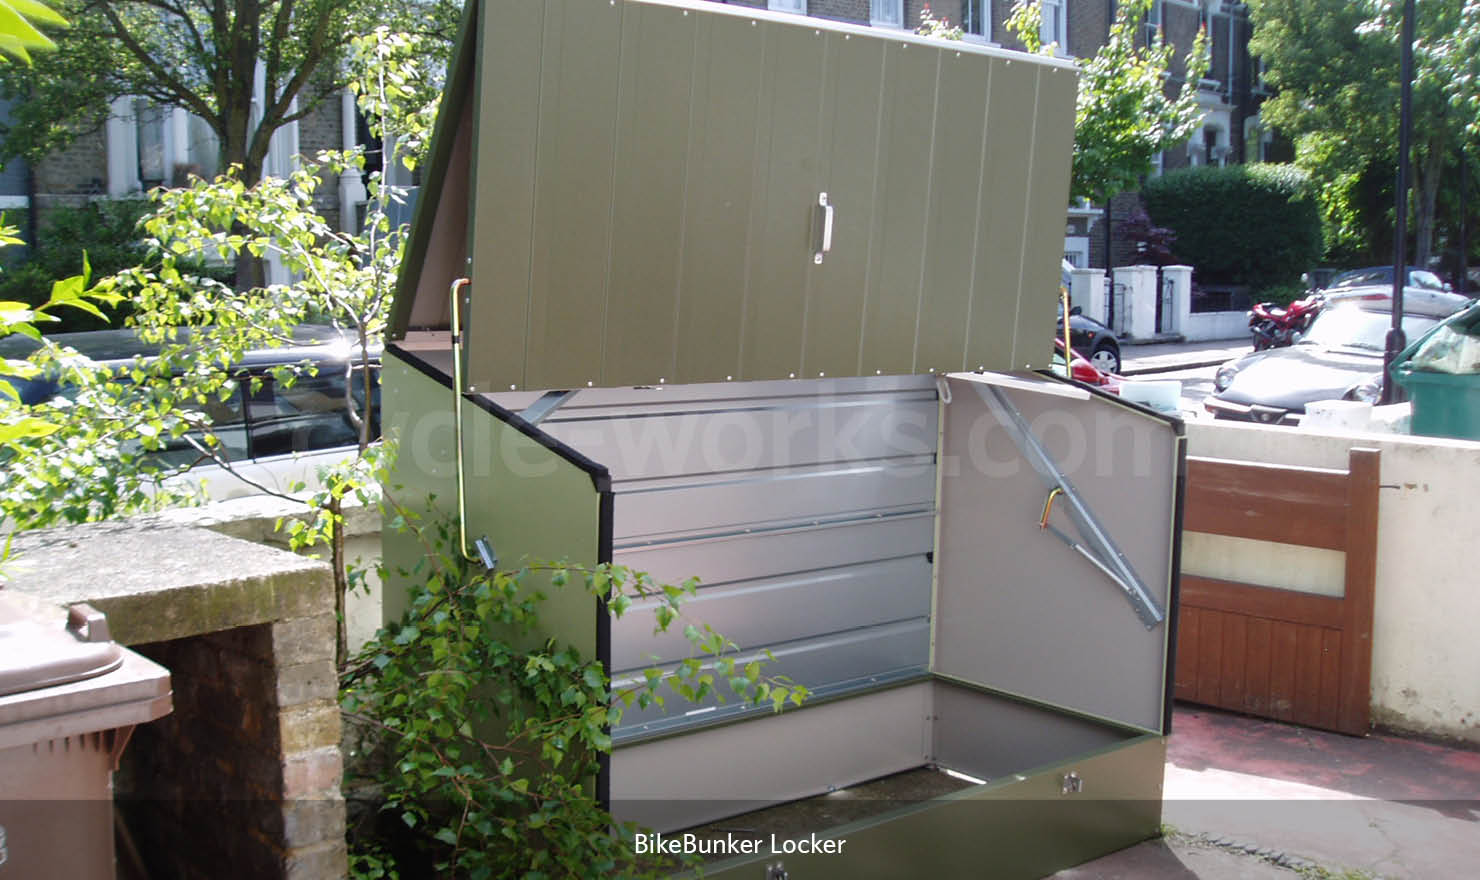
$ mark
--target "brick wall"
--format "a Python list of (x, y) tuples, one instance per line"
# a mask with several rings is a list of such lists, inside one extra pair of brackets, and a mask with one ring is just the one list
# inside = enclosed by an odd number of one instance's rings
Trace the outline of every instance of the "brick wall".
[[(312, 161), (321, 151), (338, 151), (343, 149), (343, 129), (340, 99), (337, 94), (325, 100), (299, 122), (299, 153), (307, 161)], [(314, 202), (316, 211), (337, 229), (340, 225), (339, 187), (337, 176), (328, 174), (314, 194)]]
[(100, 127), (97, 131), (81, 135), (67, 148), (47, 156), (36, 165), (36, 187), (38, 193), (65, 195), (94, 195), (107, 193), (107, 157), (105, 135)]
[(1108, 32), (1109, 22), (1107, 4), (1102, 0), (1067, 0), (1067, 49), (1073, 56), (1081, 58), (1093, 56), (1104, 43)]
[[(1123, 240), (1119, 233), (1120, 227), (1141, 204), (1139, 193), (1127, 192), (1112, 197), (1112, 208), (1111, 243), (1114, 266), (1125, 266), (1134, 264), (1135, 249), (1134, 244)], [(1105, 268), (1105, 233), (1102, 213), (1090, 223), (1088, 235), (1090, 242), (1090, 266)]]
[(157, 518), (30, 531), (16, 537), (16, 552), (28, 561), (6, 588), (56, 607), (87, 602), (107, 615), (113, 638), (166, 667), (171, 674), (173, 712), (136, 730), (114, 781), (127, 831), (119, 851), (120, 877), (280, 880), (336, 880), (346, 875), (345, 809), (340, 790), (340, 726), (333, 661), (335, 625), (333, 580), (325, 563), (201, 529), (174, 526)]
[(116, 782), (117, 795), (151, 878), (328, 878), (342, 875), (345, 858), (344, 803), (338, 792), (341, 773), (340, 726), (333, 661), (334, 617), (326, 614), (133, 647), (172, 671), (174, 713), (138, 730), (126, 754)]

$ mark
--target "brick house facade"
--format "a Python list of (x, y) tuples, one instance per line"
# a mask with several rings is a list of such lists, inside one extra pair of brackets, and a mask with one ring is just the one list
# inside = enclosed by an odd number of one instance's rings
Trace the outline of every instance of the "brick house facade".
[[(155, 183), (180, 184), (189, 173), (212, 173), (216, 172), (215, 144), (199, 120), (188, 119), (183, 112), (165, 110), (145, 118), (134, 111), (134, 103), (126, 99), (115, 102), (107, 121), (100, 129), (81, 133), (67, 148), (53, 153), (34, 164), (34, 205), (43, 227), (47, 213), (56, 208), (77, 206), (94, 199), (139, 197)], [(340, 99), (334, 96), (317, 106), (307, 117), (279, 131), (281, 143), (294, 154), (312, 156), (324, 150), (345, 149), (343, 106)], [(340, 180), (330, 178), (314, 194), (319, 212), (337, 227), (341, 227)], [(283, 167), (274, 168), (270, 157), (268, 169), (282, 174)]]

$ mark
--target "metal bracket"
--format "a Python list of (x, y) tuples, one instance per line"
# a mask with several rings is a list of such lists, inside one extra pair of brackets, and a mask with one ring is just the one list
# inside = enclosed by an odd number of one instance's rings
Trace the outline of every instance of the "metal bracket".
[[(1137, 615), (1148, 630), (1164, 622), (1166, 615), (1085, 501), (1033, 433), (1025, 418), (1000, 389), (989, 384), (972, 383), (987, 407), (1003, 427), (1049, 491), (1039, 523), (1040, 528), (1053, 534), (1097, 568), (1121, 589)], [(1063, 498), (1067, 512), (1085, 543), (1076, 541), (1048, 522), (1056, 498)]]
[(568, 402), (577, 392), (573, 390), (567, 391), (551, 391), (544, 394), (532, 404), (519, 413), (520, 418), (533, 426), (538, 424)]

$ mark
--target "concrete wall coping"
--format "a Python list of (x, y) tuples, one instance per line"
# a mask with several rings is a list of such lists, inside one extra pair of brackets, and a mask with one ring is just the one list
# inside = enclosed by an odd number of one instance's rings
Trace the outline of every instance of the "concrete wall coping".
[(137, 520), (96, 523), (21, 533), (14, 538), (12, 559), (7, 563), (7, 593), (24, 593), (59, 606), (86, 601), (107, 614), (114, 640), (127, 645), (176, 639), (239, 627), (334, 612), (333, 577), (326, 563), (208, 530)]
[[(268, 495), (255, 495), (208, 503), (200, 506), (175, 508), (136, 518), (140, 521), (160, 526), (202, 528), (256, 543), (287, 547), (287, 535), (277, 527), (278, 521), (308, 520), (311, 511), (303, 502)], [(378, 504), (365, 504), (352, 494), (343, 504), (345, 532), (347, 538), (374, 536), (378, 538), (382, 528), (382, 519)], [(378, 487), (371, 488), (378, 495)]]

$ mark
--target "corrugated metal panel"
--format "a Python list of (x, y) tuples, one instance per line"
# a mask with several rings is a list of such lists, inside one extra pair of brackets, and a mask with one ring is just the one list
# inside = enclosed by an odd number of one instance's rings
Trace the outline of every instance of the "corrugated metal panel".
[[(740, 380), (1040, 366), (1048, 354), (1072, 129), (1074, 74), (1066, 63), (887, 31), (674, 0), (485, 0), (482, 12), (470, 233), (472, 303), (467, 323), (469, 384), (480, 391)], [(819, 266), (813, 260), (818, 195), (825, 191), (836, 212), (832, 250)], [(428, 249), (408, 256), (412, 266), (434, 255)]]
[[(749, 660), (766, 648), (777, 657), (769, 672), (789, 676), (821, 695), (878, 687), (925, 671), (929, 660), (930, 555), (934, 540), (936, 394), (932, 380), (922, 376), (581, 390), (540, 422), (540, 430), (606, 466), (613, 477), (613, 560), (669, 584), (700, 577), (698, 601), (688, 611), (735, 642)], [(613, 623), (611, 663), (617, 687), (651, 662), (675, 662), (692, 650), (680, 632), (654, 635), (650, 616), (637, 607)], [(657, 706), (625, 713), (618, 737), (650, 735), (742, 714), (747, 706), (711, 703), (673, 715)], [(528, 395), (508, 391), (491, 399), (528, 402)]]
[[(513, 385), (523, 376), (530, 304), (536, 164), (547, 16), (556, 17), (560, 4), (484, 1), (478, 21), (477, 85), (473, 118), (473, 182), (469, 192), (468, 273), (477, 283), (469, 292), (472, 306), (464, 317), (464, 328), (476, 327), (477, 344), (464, 347), (467, 371), (476, 386), (498, 377)], [(418, 290), (419, 295), (445, 296), (445, 292)], [(445, 192), (443, 198), (457, 199), (455, 192)], [(430, 168), (427, 175), (434, 178), (440, 169)]]

